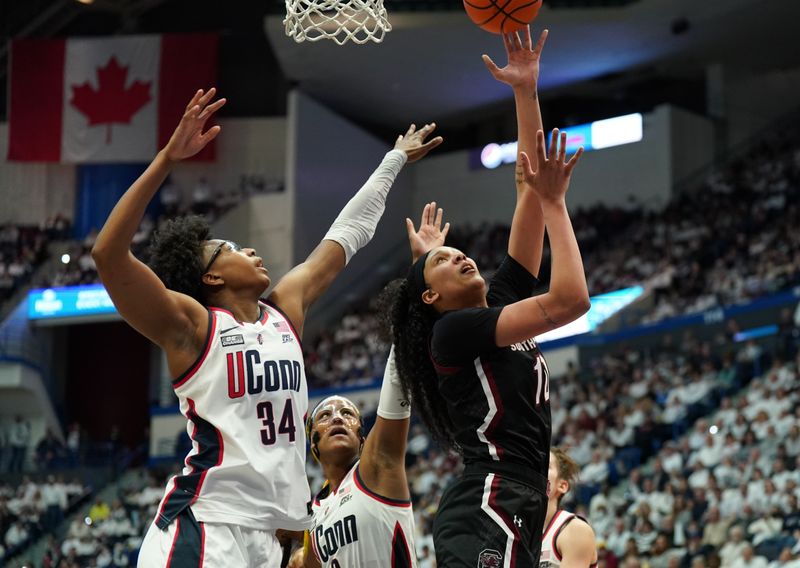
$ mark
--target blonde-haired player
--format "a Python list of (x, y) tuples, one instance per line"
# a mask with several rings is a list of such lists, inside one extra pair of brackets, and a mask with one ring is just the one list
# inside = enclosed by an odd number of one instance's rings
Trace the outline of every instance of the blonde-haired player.
[(539, 568), (559, 567), (566, 568), (581, 568), (594, 567), (597, 562), (597, 556), (594, 531), (584, 518), (560, 508), (561, 501), (577, 480), (579, 466), (565, 451), (557, 447), (551, 447), (548, 474), (548, 504), (542, 541)]

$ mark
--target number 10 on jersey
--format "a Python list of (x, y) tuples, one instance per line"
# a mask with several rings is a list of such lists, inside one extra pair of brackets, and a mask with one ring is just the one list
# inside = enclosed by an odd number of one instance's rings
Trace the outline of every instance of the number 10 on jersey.
[(535, 403), (537, 406), (543, 403), (549, 402), (550, 397), (549, 386), (549, 370), (545, 361), (542, 355), (536, 357), (536, 362), (534, 365), (534, 369), (537, 379), (537, 384), (535, 392)]

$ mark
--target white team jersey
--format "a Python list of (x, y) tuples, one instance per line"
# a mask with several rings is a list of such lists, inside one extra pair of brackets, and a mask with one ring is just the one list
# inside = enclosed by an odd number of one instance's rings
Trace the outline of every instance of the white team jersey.
[(414, 528), (414, 518), (410, 501), (388, 499), (369, 490), (360, 479), (357, 462), (347, 474), (334, 493), (325, 488), (313, 502), (313, 525), (310, 534), (313, 552), (324, 568), (417, 568), (417, 562), (413, 540)]
[(306, 440), (304, 422), (308, 407), (308, 392), (300, 341), (288, 319), (273, 305), (259, 302), (263, 317), (256, 323), (239, 323), (228, 310), (210, 308), (208, 337), (203, 352), (189, 370), (173, 382), (182, 413), (188, 420), (187, 430), (193, 442), (181, 474), (170, 479), (156, 519), (159, 528), (166, 528), (183, 508), (190, 506), (197, 521), (234, 524), (261, 530), (283, 529), (302, 530), (310, 527), (310, 491), (305, 474)]
[[(565, 526), (571, 521), (576, 518), (584, 520), (573, 513), (558, 509), (546, 528), (542, 537), (542, 544), (540, 556), (539, 568), (556, 568), (560, 566), (562, 558), (556, 544), (557, 539)], [(591, 565), (596, 567), (596, 564)]]

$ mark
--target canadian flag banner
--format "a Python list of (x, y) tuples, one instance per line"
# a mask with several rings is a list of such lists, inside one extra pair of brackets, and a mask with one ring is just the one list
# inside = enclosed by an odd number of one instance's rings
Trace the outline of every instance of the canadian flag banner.
[[(50, 40), (15, 39), (11, 43), (8, 160), (69, 163), (148, 162), (168, 140), (195, 90), (215, 86), (217, 67), (218, 36), (214, 34), (172, 34)], [(208, 160), (215, 158), (213, 141), (193, 159)]]

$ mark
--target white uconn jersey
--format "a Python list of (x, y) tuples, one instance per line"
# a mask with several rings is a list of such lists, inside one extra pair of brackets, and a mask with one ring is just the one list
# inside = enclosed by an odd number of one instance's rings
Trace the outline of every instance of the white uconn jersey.
[[(557, 510), (544, 532), (542, 539), (539, 568), (555, 568), (560, 566), (562, 558), (561, 554), (557, 547), (557, 540), (564, 527), (570, 522), (577, 518), (579, 521), (584, 522), (583, 518), (564, 510)], [(592, 568), (597, 564), (591, 564)]]
[(202, 354), (187, 372), (173, 382), (182, 413), (188, 420), (187, 430), (193, 442), (182, 473), (170, 479), (155, 523), (163, 530), (189, 505), (197, 521), (234, 524), (261, 530), (283, 528), (293, 530), (308, 529), (310, 522), (308, 507), (310, 492), (305, 473), (306, 439), (303, 425), (308, 405), (308, 394), (300, 341), (288, 319), (273, 305), (261, 303), (262, 316), (257, 323), (239, 323), (228, 310), (210, 308), (208, 337)]
[(315, 499), (312, 506), (314, 518), (310, 535), (313, 552), (324, 568), (409, 568), (417, 566), (413, 540), (414, 528), (414, 519), (410, 501), (389, 499), (376, 494), (368, 489), (360, 479), (357, 462), (347, 474), (335, 492), (330, 491), (326, 487)]

